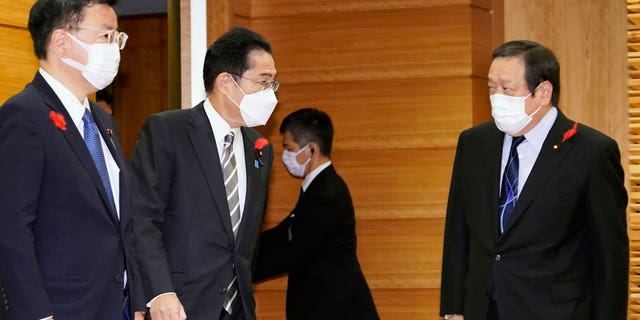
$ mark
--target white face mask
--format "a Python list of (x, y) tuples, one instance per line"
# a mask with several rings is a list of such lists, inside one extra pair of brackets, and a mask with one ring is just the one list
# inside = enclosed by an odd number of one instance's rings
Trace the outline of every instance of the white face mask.
[(498, 129), (509, 135), (513, 136), (518, 133), (532, 121), (532, 117), (540, 110), (542, 106), (540, 106), (530, 115), (526, 114), (525, 107), (525, 102), (528, 97), (531, 96), (531, 93), (523, 97), (516, 97), (495, 93), (490, 96), (492, 115)]
[(250, 127), (265, 125), (273, 112), (278, 101), (272, 88), (266, 90), (262, 90), (251, 94), (246, 94), (232, 77), (235, 85), (240, 89), (244, 96), (240, 104), (236, 103), (228, 94), (227, 96), (240, 110), (245, 126)]
[(282, 157), (283, 162), (290, 174), (296, 177), (303, 177), (305, 173), (306, 168), (311, 159), (311, 157), (303, 164), (298, 163), (297, 159), (296, 159), (298, 155), (304, 151), (308, 147), (308, 143), (307, 145), (296, 152), (289, 151), (284, 149)]
[(84, 65), (70, 58), (60, 58), (63, 62), (81, 71), (84, 78), (93, 86), (99, 90), (103, 89), (111, 83), (117, 74), (120, 60), (120, 50), (117, 43), (98, 43), (88, 44), (67, 33), (68, 36), (84, 49), (87, 53), (87, 64)]

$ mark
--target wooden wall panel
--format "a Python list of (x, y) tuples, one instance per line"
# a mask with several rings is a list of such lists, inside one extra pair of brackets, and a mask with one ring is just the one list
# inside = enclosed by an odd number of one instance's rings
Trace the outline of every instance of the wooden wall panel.
[(0, 16), (0, 25), (4, 25), (18, 27), (26, 29), (28, 22), (29, 12), (34, 2), (33, 0), (2, 0), (0, 3), (0, 12), (2, 13)]
[(0, 87), (0, 105), (4, 103), (6, 100), (20, 91), (32, 80), (38, 68), (38, 61), (33, 52), (32, 42), (29, 33), (26, 29), (9, 27), (0, 25), (0, 37), (3, 41), (4, 46), (0, 50), (0, 83), (3, 83)]
[[(302, 107), (313, 106), (325, 111), (332, 117), (335, 128), (333, 162), (349, 186), (356, 210), (359, 258), (382, 319), (436, 319), (438, 313), (443, 225), (453, 158), (459, 132), (490, 117), (486, 76), (494, 43), (498, 42), (492, 29), (500, 15), (493, 11), (494, 1), (433, 0), (365, 1), (245, 0), (234, 10), (234, 19), (264, 35), (272, 44), (281, 87), (277, 94), (280, 102), (268, 125), (259, 129), (275, 146), (276, 150), (265, 229), (277, 224), (295, 205), (301, 181), (290, 176), (281, 163), (281, 140), (278, 130), (282, 119), (291, 112)], [(283, 319), (287, 277), (280, 277), (256, 285), (257, 312), (260, 319)]]
[[(565, 1), (543, 0), (536, 1), (518, 0), (505, 1), (505, 40), (526, 39), (537, 41), (553, 50), (561, 64), (561, 92), (560, 107), (568, 116), (602, 131), (614, 137), (621, 146), (626, 160), (627, 156), (626, 148), (628, 137), (628, 112), (626, 90), (627, 86), (626, 41), (626, 3), (622, 1), (599, 0), (589, 1), (569, 0)], [(547, 13), (540, 16), (540, 12)]]
[(469, 7), (454, 6), (448, 7), (372, 11), (362, 12), (322, 14), (314, 16), (288, 16), (279, 18), (259, 19), (252, 21), (252, 28), (259, 30), (273, 45), (279, 78), (289, 83), (308, 82), (322, 82), (458, 76), (472, 74), (471, 14), (490, 15), (486, 10), (474, 10)]
[(119, 29), (129, 34), (129, 39), (125, 49), (121, 51), (121, 61), (118, 75), (113, 84), (113, 115), (119, 126), (120, 139), (125, 155), (129, 157), (144, 121), (149, 115), (177, 107), (168, 105), (168, 58), (167, 39), (168, 31), (166, 15), (146, 15), (121, 18), (119, 20)]
[[(336, 151), (332, 158), (338, 172), (345, 180), (349, 186), (358, 219), (391, 219), (444, 217), (455, 147), (448, 148), (436, 149), (365, 150)], [(266, 227), (275, 224), (287, 215), (294, 206), (298, 196), (301, 180), (292, 178), (283, 167), (281, 156), (282, 148), (277, 144), (270, 191), (269, 212), (266, 218)]]
[(475, 6), (487, 9), (491, 9), (491, 0), (396, 0), (392, 1), (386, 0), (370, 0), (366, 1), (358, 0), (328, 1), (298, 0), (254, 0), (251, 8), (251, 14), (252, 18), (283, 16), (289, 15), (322, 14), (338, 12), (352, 12), (373, 11), (378, 12), (386, 10), (399, 9), (409, 9), (439, 7), (464, 6), (466, 7)]
[[(269, 138), (279, 141), (279, 125), (286, 115), (302, 107), (316, 107), (329, 113), (335, 121), (335, 150), (353, 150), (439, 147), (455, 146), (459, 132), (469, 126), (473, 115), (468, 112), (472, 92), (461, 88), (468, 88), (474, 85), (469, 77), (451, 77), (442, 79), (428, 78), (365, 81), (309, 83), (296, 84), (283, 81), (277, 94), (280, 102), (266, 127), (257, 128)], [(486, 88), (486, 81), (479, 84)]]
[(0, 17), (0, 37), (3, 41), (3, 45), (0, 49), (0, 93), (0, 106), (9, 98), (23, 89), (25, 85), (31, 81), (39, 66), (38, 60), (33, 52), (33, 47), (30, 35), (27, 29), (28, 13), (34, 1), (20, 0), (2, 0), (0, 3), (0, 10), (3, 14)]

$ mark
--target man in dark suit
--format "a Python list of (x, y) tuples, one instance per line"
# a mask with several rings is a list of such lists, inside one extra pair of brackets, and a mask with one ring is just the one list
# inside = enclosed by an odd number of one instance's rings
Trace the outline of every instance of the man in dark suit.
[(295, 320), (332, 319), (366, 320), (379, 319), (369, 288), (361, 271), (356, 254), (355, 214), (348, 187), (337, 173), (330, 160), (333, 134), (333, 125), (328, 115), (316, 109), (306, 108), (292, 113), (285, 118), (280, 128), (283, 139), (283, 161), (289, 172), (295, 177), (304, 178), (299, 199), (293, 211), (277, 226), (262, 233), (255, 277), (255, 281), (288, 272), (288, 284), (286, 308), (287, 319)]
[(440, 314), (451, 319), (546, 319), (583, 319), (626, 320), (629, 249), (625, 215), (627, 200), (618, 147), (614, 140), (595, 130), (566, 118), (557, 107), (560, 92), (559, 65), (553, 52), (532, 41), (510, 41), (495, 49), (488, 77), (493, 121), (462, 132), (458, 143), (449, 197), (445, 229)]
[(0, 257), (0, 275), (5, 289), (3, 302), (8, 304), (7, 319), (103, 319), (130, 319), (132, 307), (130, 298), (134, 292), (135, 266), (132, 229), (129, 220), (126, 166), (113, 119), (86, 97), (110, 83), (117, 73), (120, 56), (119, 51), (124, 48), (127, 36), (117, 31), (117, 18), (112, 6), (116, 1), (98, 0), (38, 0), (32, 7), (29, 18), (29, 29), (41, 67), (32, 82), (21, 92), (8, 100), (0, 110)]
[(258, 236), (264, 215), (273, 154), (272, 148), (260, 134), (250, 127), (266, 124), (277, 102), (274, 92), (279, 84), (274, 80), (276, 70), (269, 43), (259, 35), (245, 28), (234, 28), (226, 33), (207, 50), (204, 65), (204, 82), (208, 97), (192, 109), (169, 111), (151, 116), (144, 125), (132, 156), (131, 167), (135, 177), (134, 223), (140, 268), (152, 319), (255, 319), (255, 307), (251, 278)]

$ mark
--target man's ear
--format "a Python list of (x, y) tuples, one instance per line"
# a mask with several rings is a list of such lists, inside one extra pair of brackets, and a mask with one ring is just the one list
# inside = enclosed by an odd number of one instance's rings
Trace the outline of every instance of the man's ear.
[(215, 90), (219, 90), (223, 95), (230, 95), (231, 91), (231, 86), (235, 86), (234, 81), (231, 74), (226, 72), (221, 72), (223, 73), (218, 74), (214, 81), (214, 85), (213, 89)]
[(551, 103), (552, 96), (553, 92), (553, 85), (548, 81), (544, 81), (540, 86), (537, 91), (537, 98), (541, 100), (541, 104), (546, 105)]
[(62, 29), (56, 29), (51, 33), (49, 45), (49, 52), (53, 53), (62, 58), (67, 58), (69, 55), (69, 39), (67, 33)]

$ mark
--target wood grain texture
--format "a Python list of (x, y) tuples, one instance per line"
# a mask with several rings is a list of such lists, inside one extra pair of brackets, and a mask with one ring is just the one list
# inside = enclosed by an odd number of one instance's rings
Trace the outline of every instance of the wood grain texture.
[[(472, 16), (477, 15), (487, 17), (474, 19), (481, 28), (491, 28), (491, 21), (489, 11), (463, 6), (444, 6), (446, 7), (389, 10), (292, 16), (253, 20), (252, 27), (271, 41), (280, 78), (290, 83), (308, 83), (390, 79), (405, 79), (458, 76), (469, 76), (473, 75), (472, 61), (473, 47)], [(487, 76), (485, 71), (481, 76)]]
[(26, 29), (28, 22), (29, 12), (34, 2), (33, 0), (4, 0), (0, 2), (0, 12), (3, 14), (0, 14), (0, 25), (12, 26)]
[[(356, 211), (359, 258), (382, 319), (438, 319), (438, 313), (443, 225), (452, 166), (458, 135), (462, 130), (490, 119), (486, 74), (490, 63), (490, 54), (496, 41), (493, 26), (503, 18), (492, 9), (493, 1), (430, 0), (364, 1), (253, 0), (245, 3), (237, 17), (248, 16), (246, 24), (266, 37), (272, 44), (281, 87), (277, 94), (280, 102), (268, 125), (259, 129), (276, 147), (265, 228), (275, 225), (294, 207), (302, 180), (291, 177), (281, 164), (279, 125), (286, 115), (302, 107), (317, 107), (331, 115), (335, 128), (333, 162), (338, 172), (349, 186)], [(256, 285), (258, 316), (262, 319), (284, 319), (285, 276)]]
[[(442, 240), (444, 225), (444, 218), (428, 218), (424, 219), (360, 219), (357, 224), (358, 244), (358, 256), (361, 267), (370, 288), (380, 315), (381, 319), (437, 319), (441, 264)], [(257, 311), (260, 319), (283, 319), (287, 279), (285, 275), (256, 284), (255, 295), (258, 304)]]
[(125, 49), (121, 51), (121, 61), (118, 75), (113, 84), (113, 115), (118, 124), (121, 144), (126, 156), (129, 157), (144, 121), (151, 114), (167, 110), (171, 108), (168, 103), (168, 59), (167, 40), (168, 32), (166, 15), (148, 15), (123, 18), (119, 20), (119, 29), (128, 33), (130, 37)]
[[(349, 187), (353, 199), (357, 219), (375, 219), (440, 218), (444, 217), (455, 147), (438, 149), (366, 150), (337, 151), (332, 158), (334, 165)], [(279, 147), (274, 162), (267, 215), (265, 219), (267, 227), (277, 223), (289, 213), (297, 200), (302, 180), (292, 178), (281, 163), (281, 147)]]
[[(626, 3), (622, 1), (599, 0), (586, 2), (575, 0), (562, 1), (546, 0), (535, 1), (517, 0), (505, 1), (505, 40), (529, 39), (543, 44), (555, 53), (561, 65), (561, 85), (560, 108), (570, 117), (604, 132), (617, 140), (623, 153), (624, 167), (626, 168), (628, 132), (627, 82), (626, 13)], [(540, 16), (540, 12), (547, 13)]]
[(280, 102), (266, 127), (257, 128), (267, 137), (280, 143), (279, 126), (286, 115), (302, 107), (316, 107), (330, 114), (334, 122), (335, 134), (334, 150), (361, 150), (441, 147), (451, 147), (456, 145), (458, 134), (472, 123), (472, 86), (479, 86), (486, 91), (484, 96), (488, 102), (486, 81), (476, 83), (468, 77), (429, 78), (343, 82), (329, 82), (309, 84), (299, 84), (291, 83), (279, 76), (281, 83), (277, 96)]
[[(397, 319), (408, 320), (438, 320), (443, 318), (438, 316), (439, 308), (439, 289), (379, 289), (371, 291), (380, 317), (379, 318), (393, 320)], [(257, 304), (256, 310), (260, 320), (280, 320), (284, 319), (286, 290), (266, 290), (258, 287), (255, 291), (255, 296)]]
[(0, 50), (0, 83), (3, 83), (0, 87), (0, 106), (9, 98), (23, 89), (27, 83), (31, 81), (39, 67), (39, 63), (33, 52), (33, 47), (29, 32), (25, 29), (5, 26), (0, 26), (0, 37), (3, 41), (3, 46)]
[(392, 1), (386, 0), (345, 0), (341, 1), (321, 0), (254, 0), (251, 7), (245, 8), (245, 13), (248, 8), (252, 18), (255, 18), (310, 14), (344, 12), (383, 11), (397, 9), (412, 9), (442, 7), (453, 6), (462, 6), (469, 7), (474, 6), (487, 9), (491, 9), (491, 0), (396, 0)]

